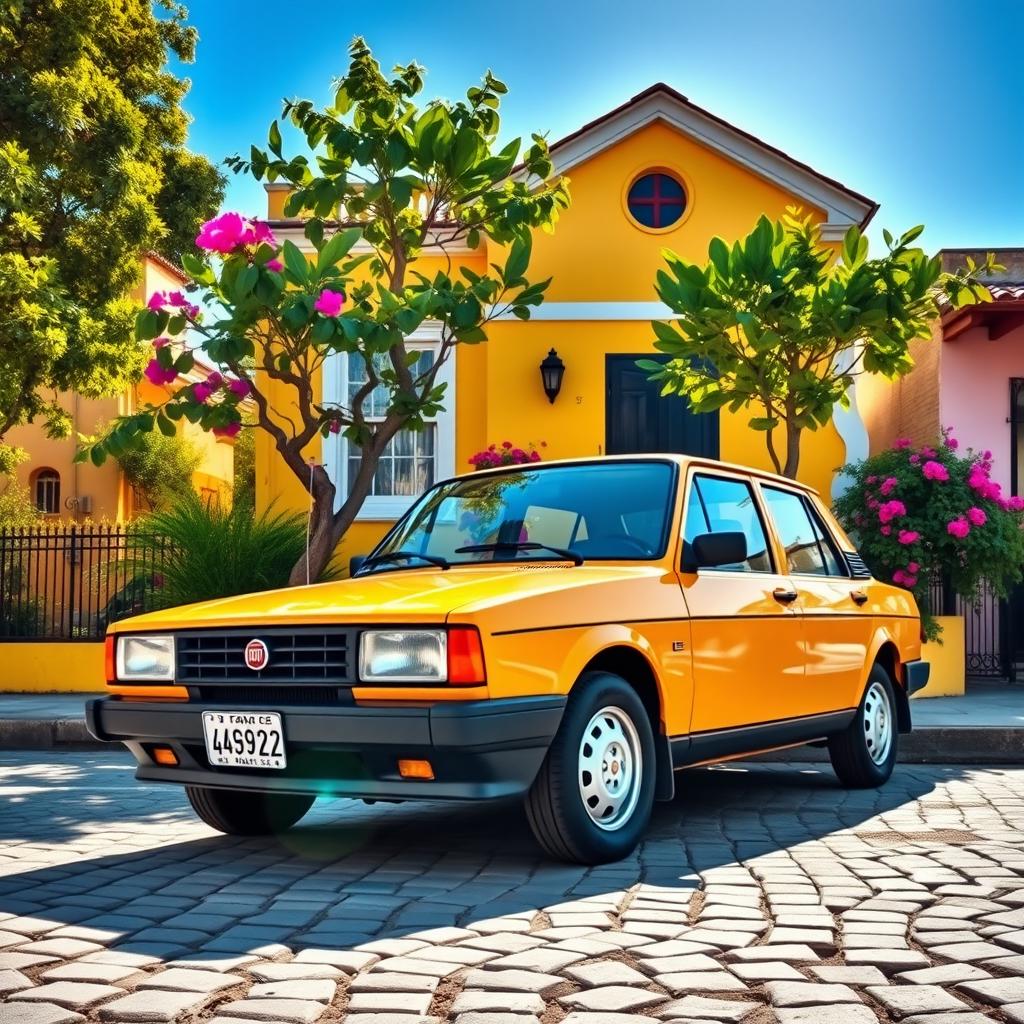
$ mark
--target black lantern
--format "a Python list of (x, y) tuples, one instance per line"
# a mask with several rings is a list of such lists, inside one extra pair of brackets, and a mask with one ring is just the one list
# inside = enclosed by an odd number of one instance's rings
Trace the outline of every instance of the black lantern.
[(544, 391), (548, 398), (552, 405), (560, 391), (565, 371), (565, 366), (555, 349), (551, 348), (547, 356), (540, 364), (540, 369)]

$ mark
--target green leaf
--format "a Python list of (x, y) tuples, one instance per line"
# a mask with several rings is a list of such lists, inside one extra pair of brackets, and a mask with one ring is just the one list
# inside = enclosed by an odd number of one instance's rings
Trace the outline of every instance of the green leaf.
[(715, 236), (709, 244), (709, 254), (711, 261), (720, 277), (724, 279), (728, 278), (729, 274), (729, 249), (725, 242), (720, 238)]
[(161, 412), (157, 417), (156, 423), (160, 433), (167, 437), (173, 437), (176, 433), (176, 429), (173, 423)]
[(320, 251), (317, 262), (317, 268), (321, 271), (338, 263), (351, 249), (355, 245), (362, 233), (361, 228), (351, 228), (336, 232)]
[(152, 340), (159, 336), (159, 318), (156, 312), (147, 308), (142, 310), (137, 314), (135, 324), (135, 337), (137, 341), (147, 341)]
[(303, 284), (307, 283), (309, 278), (309, 267), (305, 257), (294, 243), (286, 239), (283, 245), (283, 254), (285, 265), (292, 277), (296, 279), (296, 283)]
[(525, 275), (530, 259), (532, 245), (531, 236), (525, 235), (515, 239), (512, 243), (503, 273), (503, 280), (508, 285), (518, 281)]
[(282, 138), (276, 118), (271, 124), (268, 134), (268, 143), (269, 147), (274, 154), (281, 157)]

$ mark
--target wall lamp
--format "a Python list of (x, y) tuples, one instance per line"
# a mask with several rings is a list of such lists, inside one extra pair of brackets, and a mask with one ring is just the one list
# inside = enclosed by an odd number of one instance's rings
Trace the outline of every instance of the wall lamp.
[(548, 398), (549, 402), (553, 404), (560, 391), (565, 371), (565, 366), (555, 349), (551, 348), (547, 356), (540, 364), (540, 369), (544, 391)]

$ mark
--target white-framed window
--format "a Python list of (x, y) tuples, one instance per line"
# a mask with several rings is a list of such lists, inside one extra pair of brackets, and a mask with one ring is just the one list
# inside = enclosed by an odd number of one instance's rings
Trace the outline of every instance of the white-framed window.
[[(399, 518), (423, 491), (437, 481), (455, 474), (455, 402), (454, 353), (438, 371), (437, 383), (447, 382), (443, 411), (429, 419), (422, 430), (401, 430), (389, 443), (378, 464), (371, 491), (356, 518), (363, 520), (389, 520)], [(361, 356), (341, 353), (329, 357), (324, 364), (324, 403), (348, 406), (352, 396), (366, 380), (366, 366)], [(323, 446), (325, 468), (337, 489), (336, 508), (340, 508), (349, 492), (349, 484), (358, 470), (360, 452), (339, 434), (328, 436)], [(439, 351), (439, 330), (426, 325), (406, 341), (407, 350), (421, 353), (412, 371), (416, 377), (430, 368)], [(381, 386), (364, 401), (364, 410), (369, 421), (382, 420), (387, 412), (388, 392)]]
[(42, 513), (52, 515), (60, 513), (60, 490), (61, 482), (59, 473), (55, 470), (45, 467), (37, 472), (34, 479), (34, 503), (37, 510)]

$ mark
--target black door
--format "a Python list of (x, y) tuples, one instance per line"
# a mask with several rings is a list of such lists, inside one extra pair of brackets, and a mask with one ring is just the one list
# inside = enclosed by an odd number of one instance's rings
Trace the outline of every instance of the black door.
[(646, 355), (606, 355), (606, 453), (621, 454), (658, 452), (686, 454), (714, 458), (719, 458), (719, 413), (693, 414), (685, 397), (675, 395), (660, 397), (660, 383), (648, 381), (646, 372), (636, 367), (636, 360), (642, 358), (664, 361), (666, 357)]

